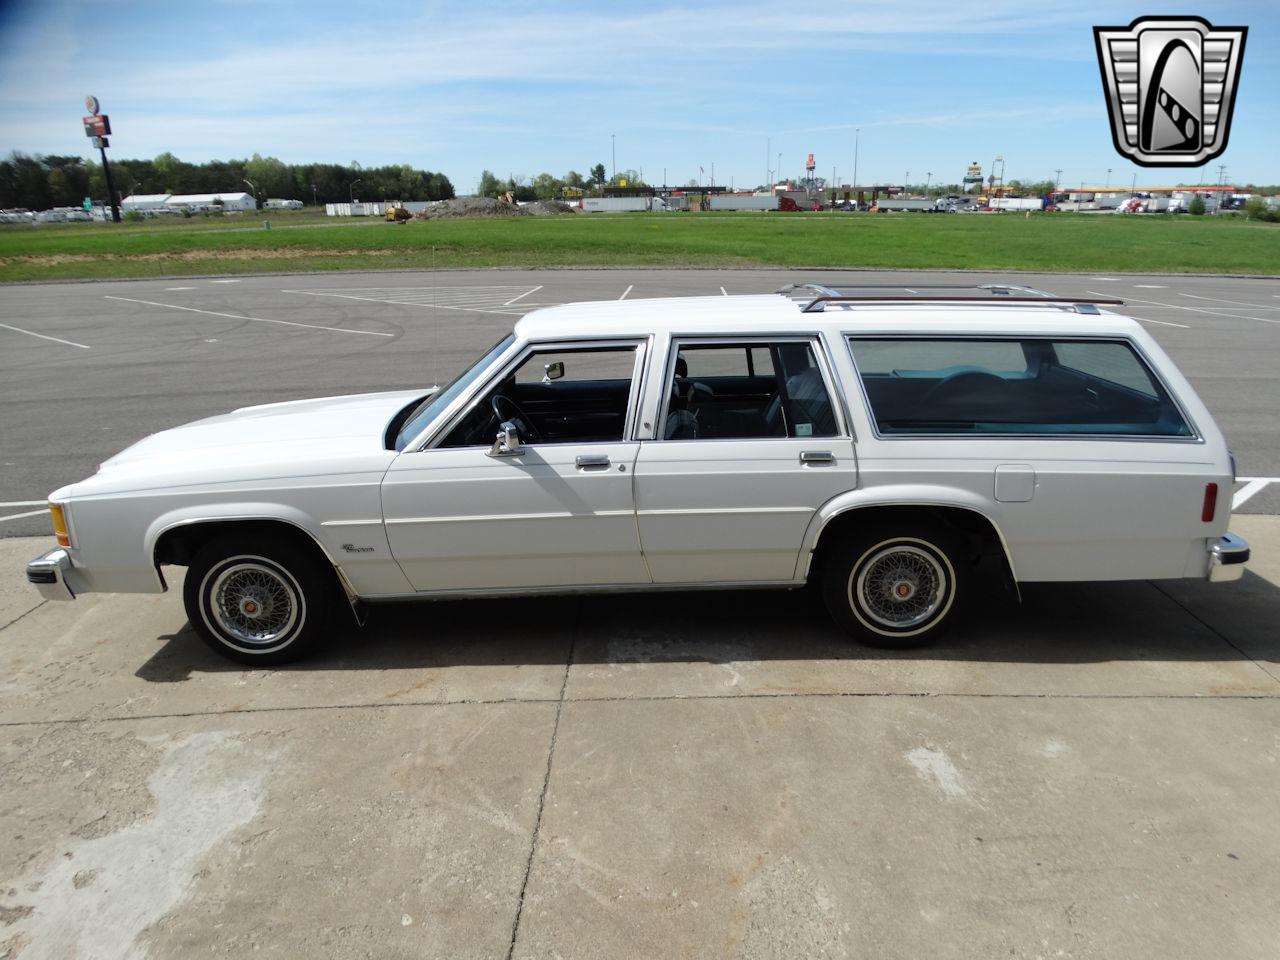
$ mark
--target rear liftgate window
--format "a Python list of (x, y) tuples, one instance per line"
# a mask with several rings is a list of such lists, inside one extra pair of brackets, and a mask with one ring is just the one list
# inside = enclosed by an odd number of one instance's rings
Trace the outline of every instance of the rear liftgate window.
[(1168, 437), (1190, 437), (1194, 434), (1162, 385), (1126, 340), (922, 338), (877, 339), (852, 337), (848, 340), (880, 435), (944, 434), (1097, 435)]

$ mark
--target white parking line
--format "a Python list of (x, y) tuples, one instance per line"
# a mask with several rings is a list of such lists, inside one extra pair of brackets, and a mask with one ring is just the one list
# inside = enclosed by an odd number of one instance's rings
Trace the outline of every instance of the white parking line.
[(725, 287), (720, 285), (719, 289), (723, 296), (728, 296), (728, 294)]
[(1237, 314), (1200, 308), (1150, 301), (1143, 301), (1136, 298), (1128, 298), (1136, 302), (1145, 303), (1164, 307), (1172, 309), (1176, 309), (1233, 319), (1249, 319), (1269, 323), (1280, 323), (1280, 319), (1255, 317), (1245, 315), (1236, 316)]
[(515, 309), (510, 310), (502, 309), (500, 305), (489, 307), (464, 306), (434, 302), (430, 298), (423, 302), (406, 299), (391, 299), (384, 297), (361, 296), (354, 294), (319, 291), (293, 290), (282, 290), (281, 292), (303, 295), (328, 297), (412, 307), (452, 310), (490, 314), (503, 314), (522, 317), (526, 311), (524, 307), (534, 306), (529, 304), (517, 305)]
[(166, 292), (190, 291), (196, 289), (195, 287), (185, 286), (175, 287), (165, 288)]
[[(1125, 302), (1142, 303), (1148, 305), (1153, 305), (1161, 307), (1235, 319), (1248, 319), (1271, 323), (1280, 323), (1280, 320), (1242, 315), (1238, 316), (1233, 313), (1225, 313), (1225, 312), (1154, 301), (1146, 301), (1138, 298), (1128, 297)], [(1104, 295), (1096, 291), (1086, 291), (1099, 296)]]
[(36, 510), (38, 511), (33, 511), (0, 517), (0, 522), (32, 517), (39, 516), (47, 514), (47, 510)]
[(1241, 301), (1230, 300), (1219, 298), (1215, 298), (1179, 293), (1179, 296), (1195, 299), (1226, 304), (1232, 304), (1257, 309), (1265, 309), (1280, 310), (1280, 307), (1268, 305), (1262, 305)]
[(83, 349), (91, 349), (88, 345), (78, 343), (38, 333), (21, 328), (2, 323), (0, 323), (0, 327), (16, 332), (25, 334), (42, 339), (66, 345)]
[(1131, 315), (1126, 315), (1133, 319), (1147, 323), (1151, 323), (1187, 329), (1192, 328), (1188, 325), (1172, 322), (1139, 317)]
[(619, 301), (625, 300), (628, 295), (632, 290), (634, 285), (629, 285), (619, 298)]
[(24, 501), (0, 502), (0, 508), (41, 505), (46, 503), (48, 501), (42, 500), (36, 500), (32, 501)]
[(233, 319), (276, 324), (357, 335), (370, 335), (382, 337), (394, 337), (392, 333), (356, 330), (296, 322), (231, 314), (145, 300), (106, 295), (105, 299), (130, 302)]
[(237, 283), (241, 282), (240, 279), (217, 279), (209, 281), (212, 283), (226, 284)]
[(542, 289), (544, 285), (539, 285), (505, 302), (502, 306), (508, 306)]
[(1167, 287), (1164, 285), (1146, 284), (1135, 284), (1134, 287), (1136, 288), (1151, 289), (1164, 289)]
[(1092, 280), (1101, 281), (1118, 282), (1118, 278), (1104, 277), (1100, 276), (1091, 277)]
[(1238, 481), (1245, 482), (1245, 486), (1235, 493), (1232, 500), (1232, 509), (1236, 510), (1256, 494), (1272, 483), (1280, 482), (1280, 478), (1256, 478), (1240, 477)]

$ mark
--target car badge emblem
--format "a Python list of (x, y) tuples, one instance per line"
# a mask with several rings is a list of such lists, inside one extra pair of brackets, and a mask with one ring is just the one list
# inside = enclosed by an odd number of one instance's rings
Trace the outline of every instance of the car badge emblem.
[(1200, 17), (1147, 17), (1134, 20), (1129, 26), (1093, 27), (1115, 149), (1122, 155), (1142, 166), (1199, 166), (1225, 152), (1248, 27), (1215, 27)]

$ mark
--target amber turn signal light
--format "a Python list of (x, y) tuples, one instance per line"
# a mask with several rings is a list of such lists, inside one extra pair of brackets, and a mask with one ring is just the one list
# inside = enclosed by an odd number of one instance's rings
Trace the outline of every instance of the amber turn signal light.
[(70, 547), (71, 543), (67, 526), (64, 507), (60, 504), (50, 503), (49, 508), (54, 533), (59, 545), (65, 547)]

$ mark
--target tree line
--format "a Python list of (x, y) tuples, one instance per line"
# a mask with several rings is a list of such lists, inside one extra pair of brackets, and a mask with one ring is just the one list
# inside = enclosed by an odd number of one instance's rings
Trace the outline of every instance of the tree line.
[[(272, 198), (300, 200), (307, 204), (346, 201), (350, 198), (372, 200), (441, 200), (455, 197), (453, 185), (445, 174), (418, 169), (407, 164), (365, 168), (358, 164), (287, 164), (275, 158), (255, 154), (247, 160), (215, 160), (199, 164), (184, 162), (168, 152), (151, 159), (111, 160), (113, 182), (119, 199), (134, 194), (254, 193), (261, 200)], [(0, 162), (0, 208), (46, 209), (61, 206), (80, 206), (86, 196), (99, 203), (109, 200), (102, 166), (78, 156), (28, 155), (16, 151)]]

